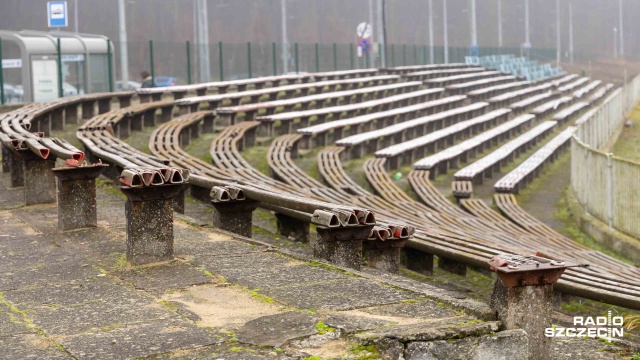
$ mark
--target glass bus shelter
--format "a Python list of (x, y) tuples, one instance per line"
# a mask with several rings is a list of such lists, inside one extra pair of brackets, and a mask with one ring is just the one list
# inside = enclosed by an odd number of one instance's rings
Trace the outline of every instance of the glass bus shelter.
[(3, 103), (12, 102), (43, 102), (66, 96), (109, 91), (113, 89), (113, 66), (112, 57), (113, 45), (106, 36), (58, 31), (46, 32), (26, 30), (18, 31), (10, 31), (0, 30), (0, 55), (2, 62), (0, 81), (0, 92), (4, 92)]

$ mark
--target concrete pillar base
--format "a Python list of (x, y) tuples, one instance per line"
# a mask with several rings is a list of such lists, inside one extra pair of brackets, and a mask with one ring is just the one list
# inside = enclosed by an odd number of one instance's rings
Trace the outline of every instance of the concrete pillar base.
[(96, 185), (95, 180), (100, 174), (104, 168), (109, 166), (104, 164), (84, 167), (70, 168), (59, 168), (53, 169), (53, 174), (58, 178), (58, 228), (63, 231), (89, 227), (97, 227), (96, 194)]
[(317, 226), (316, 230), (318, 235), (317, 241), (314, 244), (314, 257), (324, 259), (337, 265), (352, 268), (358, 270), (361, 268), (363, 243), (367, 238), (373, 226), (362, 226), (331, 228)]
[(526, 332), (529, 344), (529, 359), (547, 359), (551, 357), (551, 348), (552, 338), (546, 337), (544, 328), (552, 326), (552, 308), (553, 284), (548, 284), (532, 286), (507, 287), (501, 280), (497, 278), (491, 299), (491, 306), (496, 312), (497, 316), (502, 322), (505, 330), (522, 329)]
[(466, 276), (467, 268), (466, 264), (464, 263), (440, 257), (438, 259), (438, 266), (443, 270), (457, 275)]
[(400, 266), (400, 252), (406, 241), (402, 240), (388, 240), (384, 241), (374, 240), (368, 240), (363, 242), (364, 256), (368, 266), (376, 269), (388, 272), (395, 273), (399, 272)]
[(9, 173), (10, 171), (10, 152), (6, 147), (2, 146), (0, 146), (2, 153), (2, 173)]
[(127, 233), (126, 237), (127, 247), (127, 260), (134, 265), (144, 264), (173, 259), (174, 244), (173, 233), (173, 198), (179, 193), (187, 188), (187, 184), (169, 184), (145, 187), (121, 187), (121, 191), (127, 196), (125, 208), (127, 221)]
[(24, 167), (22, 159), (14, 152), (10, 152), (9, 158), (10, 178), (10, 187), (15, 188), (24, 186)]
[(26, 206), (41, 204), (47, 204), (56, 202), (56, 182), (52, 170), (55, 166), (56, 157), (51, 155), (46, 159), (41, 158), (30, 150), (19, 150), (17, 153), (23, 164), (24, 174), (24, 185), (25, 189), (24, 194)]
[(213, 226), (217, 227), (223, 230), (228, 231), (245, 237), (252, 238), (252, 214), (258, 205), (257, 201), (246, 199), (247, 200), (236, 201), (212, 202), (214, 207), (213, 220)]
[(429, 276), (433, 275), (434, 261), (434, 255), (416, 249), (410, 248), (404, 248), (406, 265), (407, 269), (414, 271), (423, 275), (427, 275)]
[(307, 243), (309, 242), (309, 222), (304, 222), (286, 215), (277, 213), (275, 214), (277, 222), (278, 233), (284, 237), (288, 237), (292, 238), (296, 241)]

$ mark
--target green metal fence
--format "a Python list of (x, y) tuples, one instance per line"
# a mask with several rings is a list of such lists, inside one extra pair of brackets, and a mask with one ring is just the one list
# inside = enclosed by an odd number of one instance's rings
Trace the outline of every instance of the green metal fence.
[[(183, 43), (155, 42), (151, 44), (131, 42), (127, 43), (129, 58), (130, 80), (138, 80), (141, 70), (150, 71), (150, 59), (155, 58), (153, 76), (169, 76), (175, 78), (177, 84), (188, 84), (197, 82), (241, 79), (297, 72), (317, 72), (381, 67), (381, 47), (374, 48), (368, 53), (358, 57), (357, 48), (354, 44), (336, 43), (292, 43), (288, 45), (287, 59), (283, 59), (282, 43), (213, 43), (208, 46), (195, 45), (187, 41)], [(421, 65), (430, 63), (432, 49), (426, 44), (386, 44), (385, 49), (387, 66)], [(469, 53), (469, 47), (448, 47), (448, 58), (450, 63), (464, 62)], [(531, 49), (529, 57), (546, 62), (555, 59), (555, 49)], [(479, 48), (480, 55), (499, 54), (507, 54), (522, 55), (519, 48), (487, 48)], [(445, 63), (445, 49), (441, 46), (433, 47), (434, 63)], [(205, 78), (200, 62), (201, 54), (208, 53), (209, 64), (208, 69), (209, 77)], [(120, 66), (116, 66), (116, 79), (121, 79)], [(116, 52), (123, 44), (114, 43)], [(114, 60), (118, 65), (119, 59), (116, 53)]]
[[(379, 45), (374, 47), (366, 54), (358, 54), (357, 47), (354, 43), (289, 43), (284, 59), (282, 44), (273, 42), (269, 43), (212, 43), (206, 46), (184, 42), (160, 42), (149, 40), (138, 42), (128, 42), (124, 44), (113, 42), (113, 48), (109, 48), (108, 61), (114, 64), (116, 71), (110, 79), (123, 80), (120, 51), (124, 45), (128, 48), (128, 80), (141, 82), (140, 74), (144, 70), (149, 71), (154, 79), (169, 76), (176, 85), (210, 81), (233, 80), (298, 72), (319, 72), (380, 67), (383, 50), (386, 57), (387, 66), (421, 65), (430, 63), (432, 50), (435, 63), (445, 63), (445, 49), (441, 46), (431, 48), (424, 44), (388, 44), (383, 47)], [(1, 69), (0, 74), (0, 104), (7, 102), (4, 82), (20, 86), (19, 70), (12, 69), (7, 77), (6, 69)], [(448, 59), (450, 63), (464, 62), (469, 53), (469, 49), (465, 47), (449, 47), (448, 52)], [(552, 62), (555, 58), (555, 49), (530, 49), (529, 57), (545, 62)], [(480, 55), (499, 54), (507, 54), (522, 55), (520, 48), (486, 48), (479, 48)], [(2, 44), (0, 44), (0, 58), (18, 57), (13, 48), (9, 49), (10, 54), (2, 55)], [(208, 56), (208, 67), (203, 67), (200, 63), (203, 53)], [(110, 81), (108, 89), (114, 91), (114, 84)]]

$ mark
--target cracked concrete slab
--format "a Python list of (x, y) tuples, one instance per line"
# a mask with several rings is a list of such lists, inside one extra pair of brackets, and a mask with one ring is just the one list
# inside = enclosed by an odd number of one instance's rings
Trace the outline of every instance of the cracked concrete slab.
[(132, 296), (103, 300), (91, 301), (73, 305), (44, 307), (27, 311), (27, 315), (35, 325), (49, 335), (64, 335), (81, 333), (93, 329), (102, 329), (130, 323), (150, 321), (157, 319), (169, 319), (179, 317), (175, 312), (160, 304), (155, 300), (146, 296)]
[(0, 305), (0, 337), (23, 334), (31, 334), (36, 332), (33, 329), (29, 328), (22, 317), (18, 314), (11, 312), (11, 310), (4, 306)]
[(133, 284), (137, 289), (141, 289), (160, 297), (169, 290), (183, 289), (195, 285), (200, 285), (210, 283), (216, 280), (212, 276), (208, 276), (201, 270), (180, 262), (171, 262), (171, 263), (152, 266), (141, 267), (114, 273), (118, 277)]
[(118, 328), (108, 331), (82, 334), (65, 338), (61, 343), (64, 348), (77, 358), (85, 359), (114, 360), (143, 357), (164, 353), (177, 350), (214, 344), (218, 344), (222, 341), (212, 333), (182, 320), (172, 320), (170, 321), (155, 321)]
[(388, 304), (410, 299), (419, 299), (421, 295), (407, 291), (382, 285), (368, 280), (352, 277), (348, 278), (303, 285), (264, 289), (264, 293), (269, 296), (280, 300), (291, 306), (303, 309), (310, 309), (308, 308), (335, 310), (348, 310), (376, 305)]
[(251, 288), (261, 289), (295, 285), (341, 279), (346, 280), (350, 277), (336, 271), (332, 271), (319, 267), (310, 266), (302, 262), (271, 253), (258, 252), (240, 256), (218, 257), (198, 257), (194, 262), (215, 274), (219, 275), (232, 282)]
[(240, 342), (261, 346), (281, 347), (289, 341), (310, 336), (317, 333), (316, 326), (318, 319), (310, 314), (292, 311), (288, 312), (262, 317), (249, 321), (235, 333)]
[(209, 284), (190, 288), (165, 295), (164, 299), (178, 306), (179, 310), (185, 310), (196, 316), (193, 320), (199, 325), (233, 331), (253, 319), (263, 316), (275, 314), (280, 312), (280, 306), (257, 299), (247, 291), (237, 286), (222, 286)]
[(16, 335), (7, 337), (0, 337), (0, 348), (4, 359), (38, 360), (42, 359), (53, 360), (69, 360), (73, 359), (70, 355), (55, 346), (53, 342), (39, 335)]

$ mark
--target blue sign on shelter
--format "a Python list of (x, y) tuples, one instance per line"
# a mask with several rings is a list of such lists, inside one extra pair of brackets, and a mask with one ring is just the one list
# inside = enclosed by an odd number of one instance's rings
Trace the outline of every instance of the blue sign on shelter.
[(48, 27), (68, 27), (67, 5), (67, 1), (49, 1), (47, 5), (48, 17)]

